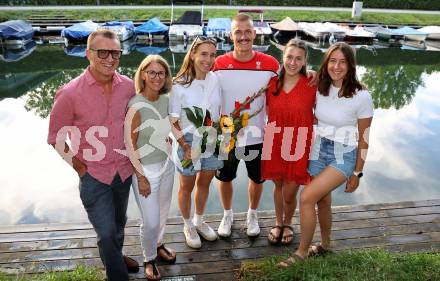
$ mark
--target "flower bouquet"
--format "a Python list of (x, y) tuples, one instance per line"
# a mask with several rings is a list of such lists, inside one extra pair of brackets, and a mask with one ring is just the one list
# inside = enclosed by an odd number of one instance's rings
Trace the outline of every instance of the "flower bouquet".
[[(212, 121), (211, 114), (207, 109), (205, 115), (203, 110), (199, 107), (194, 106), (194, 111), (190, 108), (183, 108), (189, 121), (197, 128), (201, 128), (203, 126), (212, 127), (215, 131), (215, 139), (208, 141), (209, 137), (209, 133), (205, 129), (203, 132), (200, 149), (201, 154), (205, 152), (208, 144), (215, 141), (215, 146), (214, 155), (218, 156), (221, 153), (228, 154), (235, 146), (238, 134), (240, 130), (248, 125), (249, 120), (261, 112), (263, 105), (256, 111), (251, 114), (242, 111), (249, 110), (252, 102), (257, 98), (264, 94), (267, 87), (263, 87), (251, 96), (246, 98), (244, 102), (241, 103), (237, 101), (235, 103), (235, 109), (228, 115), (223, 115), (218, 122)], [(189, 160), (182, 160), (181, 164), (184, 169), (192, 165), (192, 160), (188, 159)]]

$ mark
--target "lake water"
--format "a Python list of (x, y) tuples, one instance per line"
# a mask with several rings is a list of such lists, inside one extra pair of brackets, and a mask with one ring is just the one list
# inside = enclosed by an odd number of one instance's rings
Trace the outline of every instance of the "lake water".
[[(440, 198), (440, 140), (440, 52), (418, 50), (412, 47), (398, 48), (371, 47), (358, 49), (358, 70), (361, 80), (372, 92), (375, 108), (374, 120), (371, 130), (369, 155), (359, 189), (354, 194), (346, 194), (339, 188), (333, 195), (335, 205), (374, 203)], [(12, 61), (23, 55), (18, 51), (11, 53), (2, 51), (0, 65), (0, 172), (0, 225), (11, 224), (84, 221), (88, 218), (79, 199), (78, 179), (75, 173), (46, 142), (48, 119), (56, 89), (82, 72), (88, 61), (81, 56), (82, 49), (64, 49), (59, 45), (39, 45), (23, 59)], [(131, 77), (146, 53), (160, 52), (172, 66), (174, 74), (178, 69), (185, 55), (172, 53), (167, 45), (154, 46), (128, 45), (126, 49), (127, 55), (122, 56), (120, 72)], [(241, 164), (238, 177), (234, 183), (234, 212), (248, 210), (245, 166)], [(222, 211), (215, 179), (212, 184), (206, 213), (217, 213)], [(272, 182), (265, 182), (260, 209), (273, 209)], [(316, 47), (310, 47), (309, 63), (316, 71), (324, 53)], [(179, 215), (176, 199), (178, 183), (175, 178), (174, 193), (170, 216)], [(139, 217), (137, 207), (131, 195), (128, 214), (131, 219)], [(280, 59), (282, 51), (271, 45), (266, 52)], [(67, 51), (79, 56), (69, 56)]]

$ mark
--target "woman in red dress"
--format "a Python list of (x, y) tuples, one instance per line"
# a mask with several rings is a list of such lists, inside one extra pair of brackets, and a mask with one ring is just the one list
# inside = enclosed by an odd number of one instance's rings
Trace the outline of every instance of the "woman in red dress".
[(292, 219), (297, 203), (296, 196), (300, 185), (304, 185), (310, 182), (310, 176), (307, 169), (313, 132), (313, 108), (315, 104), (316, 88), (308, 85), (306, 68), (307, 62), (307, 48), (303, 40), (293, 39), (286, 44), (283, 55), (283, 64), (278, 78), (271, 81), (266, 92), (268, 123), (265, 130), (262, 155), (262, 179), (274, 180), (274, 199), (276, 218), (276, 224), (271, 230), (268, 236), (268, 241), (272, 244), (281, 244), (286, 245), (292, 243), (293, 237)]

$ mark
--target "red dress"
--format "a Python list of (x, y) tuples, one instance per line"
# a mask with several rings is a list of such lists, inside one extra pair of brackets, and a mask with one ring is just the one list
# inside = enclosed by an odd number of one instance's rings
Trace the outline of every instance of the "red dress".
[(276, 90), (276, 80), (272, 80), (269, 84), (266, 95), (268, 118), (268, 123), (266, 126), (263, 144), (262, 161), (262, 179), (288, 181), (292, 181), (303, 185), (310, 182), (310, 176), (307, 170), (309, 157), (313, 134), (313, 108), (315, 104), (316, 94), (316, 87), (309, 87), (307, 78), (301, 75), (300, 79), (288, 94), (282, 89), (277, 96), (272, 95)]

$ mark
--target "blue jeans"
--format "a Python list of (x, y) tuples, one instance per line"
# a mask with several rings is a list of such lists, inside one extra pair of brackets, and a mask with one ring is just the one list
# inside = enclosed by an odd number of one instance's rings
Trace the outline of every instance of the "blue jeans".
[(309, 165), (308, 169), (311, 176), (316, 176), (323, 170), (327, 167), (330, 166), (334, 168), (340, 172), (348, 179), (352, 174), (355, 168), (357, 156), (357, 147), (342, 144), (329, 139), (317, 136), (314, 143), (310, 157)]
[(123, 281), (128, 280), (128, 273), (127, 268), (123, 259), (122, 250), (124, 238), (124, 230), (127, 219), (126, 214), (128, 203), (129, 194), (132, 178), (130, 177), (123, 182), (117, 173), (110, 186), (100, 182), (87, 173), (80, 179), (80, 197), (89, 219), (97, 235), (97, 242), (101, 259), (105, 267), (108, 281)]
[[(184, 157), (184, 150), (179, 144), (177, 152), (179, 161), (176, 165), (178, 171), (185, 176), (192, 176), (196, 175), (198, 171), (204, 170), (205, 171), (209, 170), (211, 171), (215, 171), (223, 167), (223, 161), (219, 160), (217, 156), (213, 154), (209, 156), (204, 156), (206, 155), (201, 154), (199, 159), (193, 164), (186, 168), (182, 168), (180, 161), (182, 161)], [(194, 137), (194, 135), (187, 132), (184, 136), (185, 141), (192, 146)]]

